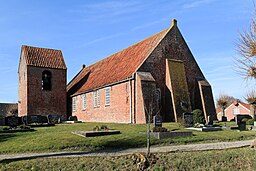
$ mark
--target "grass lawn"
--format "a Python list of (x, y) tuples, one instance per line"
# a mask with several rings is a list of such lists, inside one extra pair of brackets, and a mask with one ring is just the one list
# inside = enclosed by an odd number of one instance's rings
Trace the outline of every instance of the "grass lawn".
[(233, 171), (236, 170), (240, 170), (251, 171), (256, 170), (256, 150), (248, 147), (247, 148), (243, 148), (213, 151), (189, 152), (163, 153), (159, 153), (151, 155), (146, 162), (147, 164), (144, 163), (139, 160), (138, 154), (129, 155), (117, 157), (78, 157), (56, 158), (46, 158), (27, 160), (15, 161), (11, 162), (7, 162), (0, 164), (0, 170), (64, 170), (131, 170), (137, 170), (142, 169), (143, 165), (147, 167), (143, 169), (154, 170), (174, 170), (229, 170)]
[[(37, 130), (33, 132), (7, 133), (0, 133), (0, 154), (13, 153), (48, 152), (59, 151), (77, 151), (81, 150), (86, 151), (90, 151), (99, 149), (114, 148), (145, 147), (146, 145), (146, 125), (120, 124), (103, 124), (112, 129), (120, 130), (122, 134), (105, 136), (84, 138), (73, 134), (70, 132), (73, 131), (92, 130), (97, 125), (104, 125), (101, 123), (78, 123), (76, 124), (60, 124), (53, 127), (48, 127), (34, 128)], [(226, 131), (208, 132), (203, 132), (193, 131), (193, 137), (178, 137), (159, 140), (152, 137), (151, 143), (154, 145), (161, 145), (180, 144), (209, 142), (242, 140), (247, 139), (255, 139), (256, 131), (248, 131), (240, 132), (233, 130), (224, 130)], [(179, 129), (178, 123), (165, 123), (162, 125), (170, 130)]]

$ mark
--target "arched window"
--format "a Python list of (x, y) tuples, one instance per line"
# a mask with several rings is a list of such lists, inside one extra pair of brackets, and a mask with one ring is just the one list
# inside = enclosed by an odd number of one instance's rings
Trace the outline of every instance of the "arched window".
[(42, 76), (42, 90), (51, 90), (51, 86), (52, 88), (51, 83), (51, 79), (52, 75), (51, 72), (46, 70), (47, 71), (43, 71)]

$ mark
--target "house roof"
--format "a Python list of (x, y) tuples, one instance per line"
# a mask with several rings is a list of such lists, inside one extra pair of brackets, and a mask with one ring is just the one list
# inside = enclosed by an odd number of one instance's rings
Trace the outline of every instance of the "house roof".
[(61, 69), (66, 69), (66, 67), (63, 56), (61, 50), (50, 49), (46, 48), (42, 48), (29, 46), (23, 45), (21, 50), (23, 55), (24, 56), (26, 65), (39, 67), (43, 67)]
[(79, 94), (83, 92), (89, 91), (100, 87), (126, 79), (132, 76), (147, 58), (160, 42), (172, 27), (160, 32), (140, 42), (129, 47), (110, 56), (90, 66), (83, 68), (70, 82), (67, 87), (67, 92), (74, 86), (79, 83), (85, 76), (87, 80), (74, 92), (74, 95)]
[[(250, 105), (246, 103), (239, 101), (236, 100), (228, 106), (225, 110), (226, 110), (233, 105), (238, 105), (236, 104), (241, 105), (248, 110), (250, 110)], [(216, 107), (216, 112), (217, 114), (221, 112), (221, 109), (218, 107)]]

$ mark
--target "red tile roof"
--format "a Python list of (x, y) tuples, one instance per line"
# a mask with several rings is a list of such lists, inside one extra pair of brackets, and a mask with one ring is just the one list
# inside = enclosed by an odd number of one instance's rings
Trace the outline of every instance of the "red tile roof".
[(62, 69), (66, 69), (66, 67), (63, 56), (61, 50), (57, 50), (45, 48), (41, 48), (23, 45), (22, 48), (22, 54), (23, 54), (27, 65), (41, 67), (53, 68)]
[(239, 102), (239, 103), (249, 110), (250, 110), (250, 105), (243, 102)]
[[(250, 105), (246, 103), (239, 101), (240, 102), (235, 101), (234, 102), (230, 104), (227, 108), (231, 106), (232, 105), (236, 105), (237, 103), (240, 104), (249, 110), (250, 110)], [(217, 114), (221, 112), (221, 110), (217, 105), (216, 110), (216, 112)]]
[(77, 94), (94, 89), (113, 83), (123, 80), (127, 79), (127, 78), (132, 76), (143, 62), (147, 58), (160, 42), (171, 28), (168, 28), (140, 42), (129, 47), (110, 56), (96, 63), (81, 70), (68, 85), (67, 90), (68, 91), (75, 85), (78, 83), (87, 75), (88, 77), (85, 83), (72, 93)]

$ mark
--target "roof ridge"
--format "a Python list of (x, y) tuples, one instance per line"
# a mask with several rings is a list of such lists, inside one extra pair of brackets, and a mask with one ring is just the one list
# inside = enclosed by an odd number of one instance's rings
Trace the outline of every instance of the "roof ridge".
[(42, 49), (48, 50), (61, 51), (60, 49), (55, 49), (47, 47), (41, 47), (26, 45), (22, 45), (22, 49), (23, 47), (27, 48), (31, 48)]

